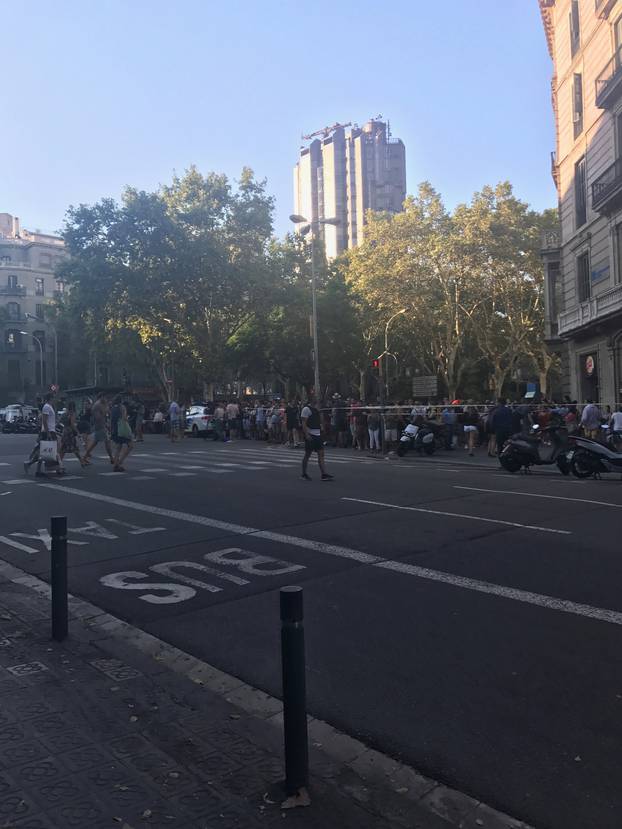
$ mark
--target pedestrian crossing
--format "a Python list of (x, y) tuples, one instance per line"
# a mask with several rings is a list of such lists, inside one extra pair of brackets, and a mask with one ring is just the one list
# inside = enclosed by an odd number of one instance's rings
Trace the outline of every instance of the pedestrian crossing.
[[(255, 444), (237, 443), (221, 445), (211, 443), (203, 448), (195, 449), (182, 448), (133, 453), (127, 458), (125, 475), (111, 470), (108, 455), (94, 456), (92, 465), (80, 475), (48, 476), (57, 481), (79, 480), (87, 481), (93, 478), (138, 481), (154, 481), (164, 478), (185, 478), (214, 477), (277, 470), (298, 475), (301, 467), (302, 451), (280, 446), (276, 447)], [(386, 466), (382, 458), (359, 455), (332, 454), (329, 446), (326, 459), (327, 466), (333, 470), (349, 468)], [(35, 478), (25, 478), (0, 481), (4, 484), (35, 482)], [(75, 470), (69, 465), (79, 463), (78, 458), (68, 457), (64, 459), (70, 473)], [(311, 470), (316, 466), (316, 460), (312, 457), (310, 463)], [(397, 464), (394, 468), (405, 468)]]

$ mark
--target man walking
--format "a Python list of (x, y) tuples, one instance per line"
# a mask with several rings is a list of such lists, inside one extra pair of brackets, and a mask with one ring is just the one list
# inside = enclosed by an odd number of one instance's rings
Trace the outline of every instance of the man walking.
[(40, 455), (40, 445), (41, 441), (57, 441), (56, 424), (56, 413), (53, 404), (53, 393), (48, 393), (45, 397), (45, 401), (42, 407), (40, 418), (41, 421), (39, 439), (36, 446), (32, 451), (28, 461), (24, 462), (24, 470), (27, 475), (31, 466), (35, 463), (37, 464), (36, 477), (45, 477), (45, 473), (42, 470), (43, 461)]
[(302, 478), (309, 481), (312, 480), (307, 471), (308, 462), (312, 453), (316, 452), (318, 459), (318, 464), (320, 468), (322, 481), (332, 481), (334, 477), (326, 472), (324, 457), (324, 446), (321, 434), (321, 422), (319, 409), (311, 402), (302, 409), (302, 427), (305, 440), (305, 452), (302, 463)]
[(499, 398), (497, 406), (492, 414), (492, 421), (491, 426), (495, 436), (497, 453), (500, 455), (505, 443), (512, 434), (513, 422), (512, 412), (508, 406), (505, 398)]
[(176, 442), (179, 438), (180, 426), (180, 408), (176, 400), (172, 400), (169, 407), (169, 436), (172, 443)]
[(593, 440), (598, 440), (600, 435), (602, 416), (599, 408), (591, 399), (587, 399), (587, 404), (583, 410), (580, 423), (584, 431), (585, 436)]
[(102, 392), (97, 397), (96, 401), (91, 410), (92, 432), (89, 439), (84, 457), (85, 464), (90, 463), (90, 459), (95, 448), (99, 442), (104, 442), (107, 453), (111, 464), (115, 464), (107, 429), (108, 405), (105, 394)]

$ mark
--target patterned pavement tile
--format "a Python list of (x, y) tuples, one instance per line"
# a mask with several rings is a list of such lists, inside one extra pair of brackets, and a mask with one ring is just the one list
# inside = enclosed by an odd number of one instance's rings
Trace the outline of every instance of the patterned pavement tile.
[(47, 810), (66, 805), (70, 805), (74, 802), (80, 800), (84, 793), (79, 781), (73, 778), (65, 777), (45, 784), (36, 789), (31, 790), (34, 798), (38, 801), (45, 810)]
[(33, 740), (26, 740), (28, 741), (14, 743), (6, 746), (0, 745), (0, 765), (11, 768), (26, 763), (45, 758), (50, 753), (39, 741)]
[(56, 758), (50, 757), (49, 757), (24, 765), (15, 770), (13, 773), (24, 787), (37, 787), (52, 780), (62, 777), (65, 773), (64, 768)]
[(32, 799), (28, 795), (21, 791), (15, 791), (6, 794), (0, 797), (0, 826), (10, 826), (12, 821), (27, 817), (38, 812), (39, 808)]
[(54, 826), (60, 829), (96, 829), (102, 829), (123, 824), (113, 823), (109, 811), (102, 806), (87, 799), (83, 799), (49, 812), (49, 816)]
[(68, 771), (77, 773), (87, 769), (113, 762), (113, 757), (104, 750), (101, 746), (89, 744), (62, 754), (59, 758)]

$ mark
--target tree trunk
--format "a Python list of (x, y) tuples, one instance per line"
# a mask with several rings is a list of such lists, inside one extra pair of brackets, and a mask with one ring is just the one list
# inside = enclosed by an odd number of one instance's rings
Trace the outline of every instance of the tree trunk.
[(493, 371), (492, 382), (493, 390), (495, 399), (499, 399), (502, 395), (503, 388), (507, 375), (507, 371), (503, 369), (497, 368)]
[(548, 368), (544, 369), (541, 367), (539, 371), (539, 380), (540, 392), (542, 396), (547, 397), (548, 395), (548, 378), (549, 372)]

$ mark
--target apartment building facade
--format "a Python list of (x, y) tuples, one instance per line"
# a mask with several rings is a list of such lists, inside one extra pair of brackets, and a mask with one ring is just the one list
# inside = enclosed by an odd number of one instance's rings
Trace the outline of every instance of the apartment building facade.
[(0, 213), (0, 405), (16, 402), (27, 402), (58, 380), (55, 330), (49, 315), (49, 306), (64, 289), (64, 284), (55, 277), (55, 269), (65, 256), (63, 239), (55, 236), (22, 229), (18, 218), (6, 213)]
[[(398, 212), (402, 210), (406, 194), (405, 148), (402, 141), (391, 137), (388, 123), (378, 119), (372, 119), (362, 127), (346, 125), (335, 125), (308, 136), (310, 143), (301, 148), (299, 159), (294, 168), (294, 212), (318, 226), (319, 233), (324, 242), (328, 258), (334, 258), (346, 250), (359, 244), (364, 237), (365, 215), (368, 210)], [(321, 225), (321, 219), (337, 219), (337, 224)]]
[(580, 401), (592, 399), (611, 405), (622, 403), (622, 0), (539, 0), (549, 50), (553, 61), (552, 100), (556, 123), (556, 149), (552, 156), (552, 171), (558, 190), (560, 213), (560, 233), (549, 235), (542, 248), (547, 275), (546, 284), (547, 337), (551, 347), (561, 354), (565, 393)]

